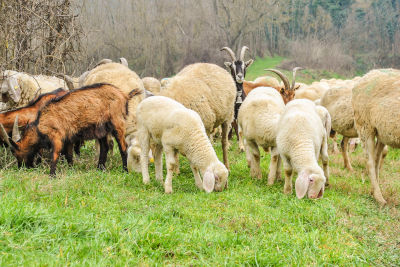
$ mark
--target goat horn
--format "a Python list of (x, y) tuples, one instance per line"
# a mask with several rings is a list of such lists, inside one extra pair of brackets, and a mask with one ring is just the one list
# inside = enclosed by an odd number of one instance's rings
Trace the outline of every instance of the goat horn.
[(295, 80), (297, 71), (299, 70), (303, 70), (305, 68), (299, 67), (295, 67), (293, 70), (293, 78), (292, 83), (291, 90), (294, 90), (295, 84)]
[(269, 71), (273, 72), (279, 76), (283, 82), (285, 86), (285, 90), (287, 90), (287, 91), (291, 90), (289, 81), (287, 77), (281, 72), (277, 70), (273, 69), (264, 69), (265, 71)]
[(19, 131), (18, 125), (18, 121), (19, 115), (16, 115), (13, 127), (12, 135), (12, 139), (14, 142), (18, 142), (21, 138)]
[(243, 46), (241, 50), (240, 56), (240, 60), (243, 61), (244, 59), (245, 54), (246, 50), (250, 51), (250, 50), (247, 46)]
[(127, 67), (128, 67), (128, 63), (126, 59), (127, 58), (122, 57), (119, 59), (121, 64)]
[(112, 60), (110, 59), (103, 59), (97, 63), (95, 67), (97, 67), (97, 66), (109, 63), (112, 63)]
[(1, 135), (2, 138), (6, 143), (9, 147), (13, 147), (12, 146), (9, 140), (9, 137), (3, 125), (3, 124), (0, 123), (0, 127)]
[(71, 90), (75, 89), (73, 84), (73, 80), (70, 76), (62, 74), (58, 75), (64, 80), (66, 84), (69, 89), (70, 90)]
[(228, 52), (231, 57), (233, 61), (236, 61), (236, 57), (233, 51), (228, 47), (224, 47), (219, 51), (223, 51), (224, 50)]

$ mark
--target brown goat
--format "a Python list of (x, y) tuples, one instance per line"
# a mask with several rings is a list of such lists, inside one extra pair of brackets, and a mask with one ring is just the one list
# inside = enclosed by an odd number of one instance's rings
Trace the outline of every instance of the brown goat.
[(299, 85), (296, 86), (295, 81), (297, 71), (302, 69), (301, 67), (297, 67), (293, 69), (293, 78), (292, 85), (290, 85), (288, 78), (281, 72), (277, 70), (273, 69), (266, 69), (264, 70), (273, 72), (279, 76), (282, 80), (284, 84), (284, 86), (277, 86), (273, 84), (265, 82), (252, 82), (244, 81), (243, 86), (243, 90), (246, 97), (251, 91), (252, 90), (258, 87), (270, 87), (276, 89), (281, 95), (286, 105), (289, 102), (294, 99), (295, 94), (295, 90), (299, 88)]
[[(16, 140), (20, 135), (13, 132), (14, 139), (6, 138), (4, 129), (0, 123), (3, 136), (10, 146), (12, 146), (12, 152), (17, 159), (20, 166), (24, 162), (30, 168), (33, 163), (33, 157), (37, 152), (39, 148), (46, 147), (51, 147), (52, 151), (52, 161), (50, 171), (50, 175), (54, 176), (59, 155), (64, 145), (67, 151), (67, 155), (72, 156), (72, 143), (78, 140), (85, 140), (98, 139), (100, 142), (100, 155), (98, 164), (98, 168), (103, 169), (107, 158), (107, 153), (109, 148), (106, 137), (108, 133), (113, 135), (118, 143), (124, 170), (127, 170), (127, 160), (125, 136), (125, 120), (127, 113), (127, 100), (135, 94), (136, 90), (132, 91), (129, 96), (122, 92), (117, 88), (108, 84), (95, 84), (80, 89), (74, 90), (61, 97), (54, 99), (49, 102), (40, 110), (36, 119), (33, 123), (29, 124), (21, 140)], [(72, 158), (67, 158), (68, 162), (72, 162)]]

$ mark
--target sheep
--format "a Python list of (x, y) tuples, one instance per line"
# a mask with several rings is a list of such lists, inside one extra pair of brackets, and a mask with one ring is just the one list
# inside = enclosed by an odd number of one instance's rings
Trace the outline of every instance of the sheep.
[(166, 89), (160, 92), (160, 95), (169, 97), (179, 102), (184, 106), (198, 112), (204, 124), (208, 136), (220, 125), (222, 126), (222, 141), (223, 159), (225, 166), (229, 169), (227, 149), (227, 137), (229, 130), (229, 126), (233, 120), (234, 116), (234, 106), (236, 95), (236, 86), (230, 74), (225, 70), (217, 65), (206, 63), (197, 63), (184, 67), (175, 77), (171, 79)]
[(224, 63), (226, 67), (230, 70), (232, 77), (235, 82), (237, 92), (236, 101), (234, 105), (234, 119), (232, 122), (232, 127), (231, 131), (228, 136), (229, 139), (231, 139), (233, 129), (235, 130), (240, 149), (243, 150), (243, 145), (240, 139), (237, 122), (237, 118), (239, 109), (245, 97), (243, 90), (243, 85), (246, 73), (247, 68), (254, 62), (253, 59), (251, 59), (245, 62), (244, 60), (245, 52), (250, 49), (246, 46), (243, 46), (241, 50), (240, 56), (238, 61), (233, 51), (228, 47), (224, 47), (219, 51), (226, 51), (230, 56), (232, 61)]
[[(173, 172), (177, 165), (176, 159), (178, 152), (186, 156), (190, 163), (191, 168), (194, 175), (196, 185), (199, 189), (204, 190), (208, 193), (214, 191), (221, 191), (227, 186), (228, 172), (227, 168), (220, 162), (207, 136), (204, 126), (200, 117), (195, 111), (191, 110), (174, 100), (163, 96), (155, 96), (144, 99), (137, 107), (138, 135), (141, 146), (141, 167), (144, 184), (148, 184), (150, 181), (148, 170), (148, 155), (150, 142), (155, 145), (155, 152), (154, 156), (155, 160), (156, 177), (158, 181), (163, 182), (162, 165), (162, 150), (166, 153), (167, 174), (164, 186), (165, 188), (165, 193), (172, 193), (172, 184)], [(199, 175), (199, 171), (203, 179), (202, 181)]]
[(345, 167), (350, 171), (353, 171), (348, 155), (348, 149), (349, 139), (352, 138), (358, 137), (358, 135), (354, 125), (354, 115), (353, 108), (351, 103), (352, 93), (352, 86), (340, 86), (331, 88), (325, 92), (321, 99), (320, 104), (326, 108), (329, 112), (331, 116), (332, 122), (332, 130), (337, 133), (343, 135), (343, 138), (341, 144), (343, 158)]
[(45, 93), (61, 88), (68, 90), (66, 83), (63, 80), (56, 77), (49, 76), (39, 75), (34, 76), (26, 73), (9, 70), (4, 70), (0, 75), (0, 82), (2, 98), (2, 102), (7, 103), (7, 109), (22, 107), (28, 104), (32, 100), (39, 95)]
[[(22, 138), (19, 138), (19, 133), (13, 133), (13, 138), (9, 138), (6, 133), (2, 124), (0, 124), (1, 131), (4, 139), (11, 148), (14, 155), (17, 159), (19, 167), (24, 162), (28, 167), (32, 167), (33, 163), (33, 156), (37, 153), (38, 149), (45, 147), (51, 147), (52, 151), (52, 159), (50, 171), (50, 176), (55, 176), (57, 162), (62, 149), (65, 145), (68, 151), (72, 151), (72, 144), (77, 140), (82, 140), (99, 139), (101, 146), (100, 157), (98, 165), (98, 169), (104, 169), (107, 157), (108, 145), (106, 139), (106, 135), (112, 133), (118, 143), (123, 164), (124, 170), (127, 170), (126, 148), (125, 135), (125, 118), (127, 114), (127, 100), (138, 92), (134, 90), (127, 95), (114, 86), (105, 84), (96, 84), (76, 90), (74, 90), (58, 98), (52, 100), (39, 110), (36, 120), (27, 127)], [(72, 158), (67, 158), (68, 163), (72, 163)], [(66, 155), (73, 155), (70, 152)]]
[(151, 77), (145, 77), (141, 79), (146, 90), (151, 92), (152, 93), (156, 93), (156, 94), (160, 92), (161, 90), (161, 85), (160, 81), (155, 78)]
[(372, 70), (359, 80), (352, 90), (352, 103), (354, 111), (355, 124), (358, 134), (366, 149), (368, 162), (367, 163), (374, 197), (380, 205), (385, 205), (386, 201), (383, 197), (379, 185), (379, 167), (381, 160), (381, 155), (385, 145), (396, 148), (400, 148), (400, 125), (398, 119), (400, 115), (399, 107), (400, 103), (400, 70), (388, 69)]
[(307, 86), (303, 86), (299, 89), (297, 90), (295, 94), (294, 99), (308, 99), (312, 101), (314, 101), (322, 97), (325, 92), (330, 88), (329, 84), (326, 82), (313, 82), (312, 84)]
[(274, 88), (266, 87), (260, 87), (251, 91), (244, 101), (239, 111), (238, 121), (239, 125), (239, 132), (243, 137), (245, 142), (246, 152), (251, 171), (251, 176), (261, 179), (262, 175), (260, 168), (260, 160), (259, 145), (266, 151), (271, 146), (271, 160), (269, 169), (268, 184), (273, 184), (276, 176), (279, 176), (280, 158), (276, 148), (276, 135), (278, 130), (277, 126), (281, 115), (285, 109), (285, 105), (281, 96)]
[[(284, 163), (285, 178), (284, 193), (291, 194), (292, 190), (292, 173), (293, 169), (299, 174), (295, 184), (296, 194), (299, 199), (303, 198), (308, 191), (308, 197), (314, 199), (322, 197), (325, 189), (325, 184), (328, 185), (329, 173), (327, 143), (327, 137), (330, 130), (331, 119), (328, 111), (323, 107), (317, 106), (310, 100), (303, 99), (301, 100), (294, 100), (287, 104), (283, 113), (278, 123), (278, 131), (276, 141), (278, 151)], [(318, 164), (318, 159), (321, 153), (323, 171)]]

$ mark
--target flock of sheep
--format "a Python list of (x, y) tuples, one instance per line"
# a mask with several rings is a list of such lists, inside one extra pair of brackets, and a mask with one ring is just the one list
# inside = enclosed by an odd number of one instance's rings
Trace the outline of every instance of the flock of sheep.
[[(398, 105), (400, 101), (400, 71), (392, 69), (373, 70), (362, 77), (357, 77), (351, 80), (322, 80), (308, 85), (295, 82), (296, 72), (302, 68), (294, 68), (292, 84), (280, 70), (267, 69), (279, 76), (282, 82), (271, 76), (260, 77), (253, 81), (245, 81), (246, 70), (254, 61), (243, 61), (248, 47), (243, 47), (238, 58), (229, 47), (223, 47), (232, 60), (224, 63), (230, 72), (214, 64), (198, 63), (187, 66), (172, 78), (165, 78), (160, 81), (151, 77), (141, 78), (128, 67), (128, 62), (122, 57), (118, 63), (107, 59), (100, 61), (94, 68), (78, 77), (63, 76), (59, 78), (40, 75), (36, 76), (25, 73), (8, 70), (2, 71), (0, 77), (1, 97), (0, 129), (3, 143), (9, 146), (19, 165), (32, 167), (39, 162), (44, 149), (51, 149), (51, 163), (50, 174), (54, 176), (59, 155), (64, 155), (69, 164), (73, 164), (73, 152), (79, 155), (80, 147), (85, 140), (96, 139), (98, 151), (98, 168), (104, 169), (108, 151), (114, 145), (111, 136), (116, 138), (125, 170), (142, 172), (143, 183), (149, 183), (148, 163), (150, 158), (154, 158), (156, 180), (163, 182), (163, 171), (162, 154), (165, 153), (167, 173), (164, 183), (165, 193), (172, 193), (172, 177), (179, 172), (179, 153), (187, 157), (198, 188), (207, 192), (220, 191), (228, 187), (229, 164), (228, 159), (228, 137), (231, 126), (237, 134), (240, 149), (245, 150), (251, 176), (261, 179), (259, 146), (271, 154), (268, 179), (269, 186), (281, 175), (281, 161), (285, 175), (284, 194), (292, 194), (292, 173), (299, 173), (295, 183), (295, 191), (298, 198), (308, 197), (314, 199), (322, 197), (329, 178), (328, 151), (328, 138), (336, 133), (343, 135), (342, 148), (345, 168), (352, 170), (348, 154), (349, 139), (360, 137), (368, 157), (368, 168), (374, 196), (380, 204), (385, 204), (379, 185), (379, 171), (388, 146), (400, 147), (400, 129), (398, 125)], [(217, 157), (210, 140), (219, 127), (223, 153), (223, 164)], [(317, 162), (322, 158), (322, 168)]]

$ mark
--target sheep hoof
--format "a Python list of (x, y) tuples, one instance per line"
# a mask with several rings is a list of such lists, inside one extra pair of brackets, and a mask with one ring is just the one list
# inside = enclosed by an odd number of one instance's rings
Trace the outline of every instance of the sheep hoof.
[(374, 193), (374, 197), (381, 207), (386, 205), (387, 203), (380, 194), (378, 194)]
[(168, 194), (172, 194), (172, 188), (165, 187), (165, 193)]
[(149, 184), (150, 183), (150, 179), (147, 179), (143, 178), (143, 183), (145, 184)]

